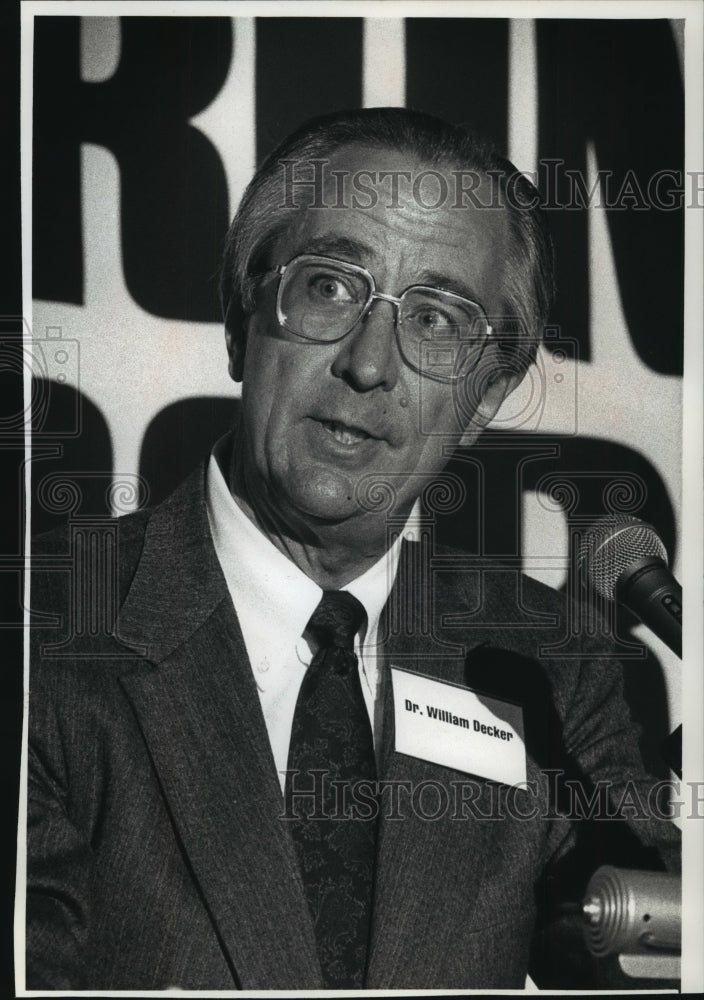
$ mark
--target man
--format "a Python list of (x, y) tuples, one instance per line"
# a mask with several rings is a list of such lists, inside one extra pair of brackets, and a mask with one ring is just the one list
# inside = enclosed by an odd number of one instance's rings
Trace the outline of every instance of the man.
[[(29, 988), (96, 989), (242, 989), (523, 987), (545, 872), (581, 851), (587, 871), (634, 845), (621, 822), (591, 838), (563, 805), (572, 781), (586, 797), (607, 781), (614, 802), (626, 787), (649, 793), (615, 665), (593, 644), (561, 656), (567, 614), (556, 595), (533, 581), (434, 546), (429, 491), (456, 447), (469, 447), (525, 373), (536, 348), (551, 297), (550, 244), (529, 183), (485, 143), (435, 119), (396, 108), (343, 113), (306, 125), (267, 160), (246, 192), (227, 239), (221, 282), (231, 376), (242, 385), (241, 415), (233, 434), (217, 443), (210, 461), (161, 506), (120, 520), (116, 588), (117, 620), (109, 638), (84, 633), (63, 646), (57, 632), (37, 631), (31, 679), (27, 950)], [(633, 823), (650, 864), (674, 856), (674, 829), (650, 814)], [(47, 572), (34, 585), (32, 607), (71, 620), (63, 574)], [(66, 553), (69, 541), (63, 534), (49, 540), (44, 555)]]

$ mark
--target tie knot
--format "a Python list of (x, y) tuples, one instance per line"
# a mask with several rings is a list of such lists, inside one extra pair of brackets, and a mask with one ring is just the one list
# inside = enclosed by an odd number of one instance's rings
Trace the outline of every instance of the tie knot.
[(336, 647), (349, 650), (354, 649), (354, 638), (366, 617), (366, 613), (361, 603), (351, 594), (345, 591), (324, 591), (320, 602), (308, 622), (307, 629), (321, 648)]

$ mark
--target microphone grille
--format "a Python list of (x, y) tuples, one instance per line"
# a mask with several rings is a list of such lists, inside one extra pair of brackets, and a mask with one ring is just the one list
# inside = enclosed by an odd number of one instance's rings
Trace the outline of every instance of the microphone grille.
[(646, 557), (658, 557), (667, 563), (667, 554), (663, 543), (652, 526), (632, 516), (615, 514), (606, 516), (598, 520), (585, 532), (580, 545), (578, 562), (583, 581), (588, 581), (600, 596), (614, 601), (616, 584), (622, 572), (635, 562)]

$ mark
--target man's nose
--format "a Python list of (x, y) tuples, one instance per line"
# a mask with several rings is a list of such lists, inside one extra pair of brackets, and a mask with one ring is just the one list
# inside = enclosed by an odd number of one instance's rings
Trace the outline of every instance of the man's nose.
[(392, 303), (375, 300), (364, 320), (359, 322), (340, 344), (340, 349), (332, 365), (333, 374), (344, 379), (358, 391), (368, 391), (379, 386), (387, 391), (396, 385), (402, 360), (399, 354), (395, 334), (395, 308)]

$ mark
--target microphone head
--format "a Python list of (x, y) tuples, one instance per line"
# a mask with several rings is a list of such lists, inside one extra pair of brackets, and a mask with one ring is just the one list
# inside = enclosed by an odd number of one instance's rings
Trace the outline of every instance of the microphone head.
[(594, 872), (587, 887), (583, 907), (583, 927), (585, 942), (589, 951), (595, 956), (641, 954), (680, 950), (681, 944), (681, 877), (673, 873), (617, 868), (605, 864)]
[(615, 600), (616, 585), (622, 573), (630, 566), (642, 559), (656, 557), (667, 563), (667, 555), (664, 544), (652, 526), (630, 515), (612, 514), (599, 519), (584, 533), (580, 546), (578, 564), (583, 583), (589, 583), (600, 596), (608, 600)]

